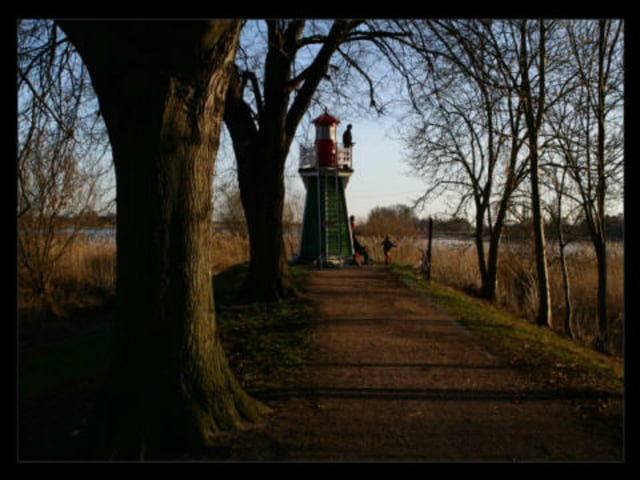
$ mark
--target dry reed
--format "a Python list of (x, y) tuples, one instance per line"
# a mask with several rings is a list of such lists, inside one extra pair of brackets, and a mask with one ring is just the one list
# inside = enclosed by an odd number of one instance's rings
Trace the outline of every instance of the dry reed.
[[(116, 267), (116, 249), (113, 241), (97, 241), (93, 239), (79, 241), (73, 244), (61, 259), (54, 276), (54, 301), (64, 310), (99, 303), (105, 295), (115, 293)], [(496, 303), (529, 320), (535, 317), (537, 288), (533, 248), (525, 243), (505, 243), (501, 247)], [(573, 309), (572, 329), (575, 336), (587, 344), (596, 336), (596, 317), (597, 273), (593, 249), (587, 244), (575, 244), (568, 253), (568, 263)], [(469, 292), (479, 291), (480, 282), (478, 262), (474, 245), (469, 242), (444, 242), (434, 241), (432, 257), (432, 279)], [(612, 351), (620, 353), (624, 310), (623, 281), (624, 274), (623, 247), (618, 244), (610, 244), (608, 251), (608, 286), (609, 320), (613, 337)], [(211, 237), (210, 252), (212, 274), (216, 274), (232, 266), (249, 260), (249, 243), (246, 235), (217, 233)], [(549, 275), (554, 325), (559, 331), (564, 313), (563, 282), (556, 248), (549, 246)], [(417, 246), (424, 244), (412, 237), (390, 238), (396, 246), (391, 252), (392, 262), (417, 267), (420, 263), (423, 250)], [(27, 288), (19, 285), (18, 298), (21, 316), (37, 315), (38, 308), (42, 308), (37, 299)], [(363, 236), (358, 239), (368, 250), (370, 258), (374, 263), (383, 263), (382, 236)], [(285, 247), (288, 258), (294, 257), (298, 249), (298, 237), (288, 234), (285, 238)]]
[[(116, 282), (116, 247), (112, 237), (86, 239), (82, 238), (71, 244), (61, 257), (51, 281), (51, 297), (46, 302), (32, 291), (24, 282), (18, 282), (18, 307), (21, 321), (40, 321), (49, 315), (67, 316), (77, 309), (100, 304), (107, 297), (115, 294)], [(217, 274), (233, 265), (249, 261), (249, 242), (246, 235), (227, 233), (217, 233), (211, 236), (209, 249), (212, 275)], [(285, 237), (285, 248), (289, 259), (297, 252), (298, 242), (297, 236), (289, 235)], [(53, 306), (53, 312), (45, 313), (45, 309)]]
[(211, 245), (210, 249), (211, 253), (211, 266), (212, 274), (214, 275), (236, 264), (245, 262), (249, 260), (249, 241), (246, 235), (234, 233), (217, 233), (211, 236)]

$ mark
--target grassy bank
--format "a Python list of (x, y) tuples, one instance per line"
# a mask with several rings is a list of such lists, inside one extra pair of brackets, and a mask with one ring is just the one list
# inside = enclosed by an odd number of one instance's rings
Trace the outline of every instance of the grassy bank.
[(523, 371), (558, 390), (567, 389), (590, 392), (596, 397), (601, 397), (604, 407), (611, 407), (619, 411), (623, 392), (623, 364), (621, 359), (601, 354), (559, 335), (547, 328), (541, 328), (523, 319), (492, 305), (437, 282), (426, 282), (414, 268), (395, 265), (392, 270), (407, 286), (424, 294), (440, 308), (460, 321), (463, 326), (476, 333), (491, 352)]
[[(500, 253), (496, 298), (496, 304), (518, 316), (533, 320), (537, 311), (537, 286), (534, 247), (526, 242), (503, 242)], [(589, 243), (575, 243), (567, 254), (568, 271), (571, 287), (571, 300), (573, 308), (571, 326), (574, 337), (584, 345), (591, 346), (598, 335), (597, 310), (597, 266), (594, 251)], [(446, 242), (434, 242), (432, 257), (432, 280), (475, 295), (480, 289), (480, 274), (475, 246), (472, 242)], [(610, 354), (622, 356), (624, 312), (624, 249), (622, 244), (612, 242), (608, 247), (608, 318), (611, 339), (608, 348)], [(563, 331), (565, 308), (561, 267), (556, 247), (551, 243), (548, 247), (548, 269), (554, 330)], [(395, 264), (417, 267), (421, 260), (421, 251), (418, 246), (424, 247), (424, 240), (420, 243), (414, 238), (392, 238), (397, 247), (391, 251), (392, 259)], [(381, 245), (382, 237), (361, 237), (361, 241), (369, 250), (371, 258), (378, 263), (383, 263)]]
[[(308, 337), (314, 316), (313, 306), (306, 300), (297, 298), (277, 303), (247, 303), (237, 296), (241, 284), (248, 270), (248, 264), (242, 264), (229, 268), (215, 277), (214, 290), (216, 294), (216, 318), (218, 323), (220, 337), (232, 368), (247, 391), (258, 395), (261, 390), (277, 387), (292, 369), (302, 365), (308, 348)], [(299, 288), (303, 287), (305, 275), (303, 270), (293, 268), (292, 272), (295, 284)]]

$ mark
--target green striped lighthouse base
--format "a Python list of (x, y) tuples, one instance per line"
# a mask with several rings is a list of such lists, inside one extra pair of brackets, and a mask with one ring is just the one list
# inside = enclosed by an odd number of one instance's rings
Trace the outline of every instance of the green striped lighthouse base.
[(340, 263), (353, 257), (353, 248), (344, 190), (348, 177), (336, 174), (334, 169), (325, 172), (316, 170), (311, 174), (302, 176), (306, 187), (306, 197), (299, 254), (295, 263), (307, 264), (316, 262), (329, 263)]

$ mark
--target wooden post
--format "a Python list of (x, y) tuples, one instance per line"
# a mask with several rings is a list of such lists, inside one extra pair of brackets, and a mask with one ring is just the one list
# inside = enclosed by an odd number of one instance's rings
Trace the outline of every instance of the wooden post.
[(430, 216), (428, 226), (428, 243), (426, 255), (425, 276), (427, 281), (430, 281), (431, 277), (431, 268), (432, 246), (433, 220)]

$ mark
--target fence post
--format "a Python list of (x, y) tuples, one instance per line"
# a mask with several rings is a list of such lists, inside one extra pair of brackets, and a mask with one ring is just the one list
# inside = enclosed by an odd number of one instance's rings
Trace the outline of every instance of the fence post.
[(432, 244), (433, 224), (433, 220), (430, 216), (428, 224), (428, 242), (426, 254), (425, 276), (427, 281), (431, 281), (431, 272)]

